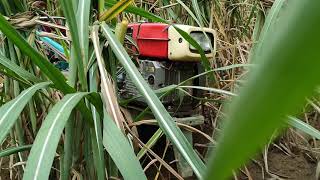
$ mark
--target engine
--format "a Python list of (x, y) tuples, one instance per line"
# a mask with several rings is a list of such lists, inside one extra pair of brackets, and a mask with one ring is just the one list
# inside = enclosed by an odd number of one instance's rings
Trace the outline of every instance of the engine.
[[(127, 36), (131, 36), (134, 41), (135, 45), (130, 45), (127, 47), (132, 53), (137, 55), (133, 60), (137, 62), (137, 66), (141, 74), (152, 89), (157, 93), (161, 93), (161, 89), (162, 89), (171, 85), (177, 85), (186, 80), (204, 71), (203, 70), (200, 60), (200, 55), (195, 48), (188, 43), (175, 29), (174, 27), (166, 24), (156, 23), (136, 23), (134, 24), (130, 24), (127, 32)], [(202, 91), (194, 89), (190, 89), (185, 92), (177, 90), (160, 99), (169, 112), (185, 116), (189, 115), (199, 102), (198, 98), (202, 97)], [(186, 32), (198, 42), (205, 52), (207, 57), (211, 59), (214, 55), (215, 43), (215, 33), (212, 29), (204, 28), (203, 29), (191, 26), (181, 25), (176, 26)], [(130, 99), (135, 97), (133, 104), (140, 106), (147, 106), (144, 98), (140, 96), (139, 92), (130, 79), (124, 72), (118, 75), (118, 86), (120, 97), (123, 99)], [(188, 82), (183, 85), (194, 86), (205, 86), (206, 81), (204, 77), (200, 77)]]

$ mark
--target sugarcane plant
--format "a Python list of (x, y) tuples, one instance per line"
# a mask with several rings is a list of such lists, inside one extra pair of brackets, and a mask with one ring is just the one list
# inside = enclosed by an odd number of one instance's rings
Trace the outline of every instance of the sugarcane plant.
[[(233, 170), (239, 167), (264, 144), (268, 141), (275, 130), (287, 122), (319, 139), (319, 132), (296, 118), (287, 115), (294, 115), (306, 96), (311, 94), (319, 82), (316, 76), (319, 55), (317, 51), (319, 14), (316, 8), (320, 5), (318, 2), (296, 1), (287, 2), (283, 0), (276, 1), (268, 15), (263, 28), (264, 16), (258, 2), (252, 1), (251, 11), (245, 13), (225, 3), (193, 0), (189, 2), (178, 0), (173, 4), (168, 0), (143, 3), (130, 0), (105, 0), (14, 1), (2, 0), (0, 4), (0, 29), (1, 33), (0, 70), (0, 110), (0, 141), (3, 147), (7, 144), (12, 146), (0, 151), (0, 157), (13, 157), (18, 164), (18, 171), (14, 175), (19, 179), (68, 179), (73, 176), (82, 179), (104, 179), (111, 178), (136, 179), (148, 179), (139, 159), (146, 154), (156, 160), (178, 179), (183, 179), (179, 173), (160, 157), (151, 150), (152, 145), (164, 134), (187, 162), (198, 179), (224, 179), (230, 176)], [(124, 46), (125, 33), (128, 20), (133, 21), (146, 20), (170, 24), (194, 47), (199, 51), (205, 72), (197, 76), (207, 76), (213, 87), (188, 87), (186, 82), (176, 85), (164, 88), (162, 93), (157, 93), (150, 88), (140, 74)], [(227, 111), (227, 123), (222, 131), (208, 168), (206, 166), (206, 158), (199, 156), (159, 99), (177, 89), (186, 93), (186, 88), (196, 88), (227, 96), (237, 96)], [(254, 31), (258, 42), (254, 47), (249, 57), (250, 62), (258, 64), (252, 66), (245, 62), (222, 67), (210, 63), (200, 45), (172, 22), (194, 25), (201, 27), (216, 27), (223, 38), (233, 41), (237, 38), (244, 39)], [(146, 144), (140, 141), (129, 124), (130, 119), (118, 98), (116, 83), (116, 74), (119, 67), (125, 70), (140, 93), (146, 100), (148, 107), (135, 119), (138, 120), (149, 112), (154, 115), (159, 129)], [(238, 94), (219, 89), (219, 71), (227, 71), (233, 78), (237, 75), (235, 69), (244, 68), (252, 72)], [(68, 62), (68, 67), (56, 66), (48, 60), (50, 58), (43, 42), (49, 41), (46, 37), (56, 38), (61, 46), (53, 48)], [(216, 19), (224, 13), (222, 6), (232, 8), (232, 21), (227, 25), (241, 27), (239, 31), (224, 31), (222, 23)], [(39, 32), (39, 26), (49, 26), (55, 34)], [(258, 19), (255, 29), (250, 29), (254, 19)], [(165, 7), (163, 12), (154, 7)], [(219, 56), (229, 56), (222, 52)], [(308, 7), (309, 11), (304, 11), (304, 7)], [(245, 21), (245, 26), (239, 21)]]
[[(142, 93), (149, 101), (149, 105), (166, 134), (172, 140), (199, 177), (204, 174), (204, 164), (195, 153), (191, 146), (162, 105), (153, 91), (146, 85), (119, 41), (105, 22), (109, 22), (113, 19), (129, 5), (132, 1), (121, 1), (105, 11), (104, 4), (99, 2), (99, 13), (91, 19), (93, 4), (89, 1), (60, 1), (59, 4), (52, 4), (58, 7), (67, 19), (68, 35), (72, 39), (70, 54), (67, 58), (69, 62), (69, 70), (66, 77), (55, 67), (49, 62), (42, 52), (37, 50), (42, 45), (36, 43), (37, 29), (25, 32), (15, 30), (5, 17), (1, 16), (2, 27), (7, 27), (1, 31), (6, 38), (2, 54), (3, 60), (9, 63), (4, 66), (3, 72), (9, 80), (5, 80), (7, 87), (11, 86), (10, 81), (14, 84), (14, 99), (0, 108), (5, 112), (1, 119), (3, 129), (1, 141), (4, 141), (13, 126), (17, 126), (11, 137), (20, 147), (31, 141), (27, 140), (23, 129), (27, 119), (31, 120), (32, 131), (31, 136), (35, 137), (30, 153), (27, 157), (19, 152), (19, 157), (21, 161), (28, 159), (23, 175), (23, 179), (47, 179), (50, 174), (51, 168), (55, 162), (55, 155), (57, 149), (60, 166), (59, 178), (68, 179), (71, 169), (86, 169), (85, 177), (104, 179), (106, 175), (105, 170), (105, 158), (109, 159), (110, 176), (117, 176), (117, 170), (111, 166), (117, 167), (125, 179), (147, 179), (133, 151), (123, 134), (126, 130), (124, 119), (119, 107), (112, 82), (112, 76), (116, 63), (111, 50), (108, 56), (102, 56), (103, 47), (100, 43), (100, 31), (104, 34), (109, 44), (108, 48), (112, 49), (118, 60), (128, 72), (133, 71), (130, 75)], [(1, 3), (5, 9), (4, 13), (7, 17), (11, 15), (14, 5), (9, 2)], [(38, 127), (39, 109), (45, 113), (43, 123)], [(29, 114), (24, 117), (19, 115), (24, 111), (25, 106), (28, 106)], [(114, 132), (107, 131), (103, 128), (114, 128)], [(40, 19), (32, 18), (37, 23), (43, 23)], [(125, 168), (124, 164), (131, 165), (132, 169)], [(60, 141), (60, 137), (64, 130), (63, 142)], [(85, 158), (86, 166), (82, 166), (81, 162)], [(105, 157), (104, 148), (110, 153)], [(47, 17), (55, 23), (55, 18)], [(6, 92), (12, 88), (5, 88)], [(14, 68), (19, 67), (19, 72)], [(42, 102), (40, 108), (38, 102)], [(78, 150), (84, 148), (84, 152)], [(118, 152), (124, 150), (123, 154)], [(120, 148), (115, 148), (120, 144)], [(41, 93), (37, 94), (40, 89)]]

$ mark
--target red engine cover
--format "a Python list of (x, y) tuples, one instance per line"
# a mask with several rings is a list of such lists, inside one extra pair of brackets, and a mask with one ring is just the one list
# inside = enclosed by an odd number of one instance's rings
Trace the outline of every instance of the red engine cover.
[(158, 23), (136, 23), (132, 24), (129, 24), (129, 30), (131, 29), (133, 39), (135, 40), (139, 49), (139, 56), (145, 58), (147, 58), (168, 59), (168, 40), (169, 42), (168, 33), (168, 27), (170, 27), (166, 24)]

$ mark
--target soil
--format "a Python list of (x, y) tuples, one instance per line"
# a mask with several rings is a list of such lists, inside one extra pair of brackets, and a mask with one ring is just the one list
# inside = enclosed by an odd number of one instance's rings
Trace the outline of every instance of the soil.
[[(311, 161), (301, 152), (297, 154), (290, 156), (278, 150), (271, 150), (268, 154), (268, 158), (267, 162), (268, 162), (269, 173), (267, 173), (265, 169), (266, 168), (262, 169), (263, 161), (261, 156), (257, 162), (252, 162), (247, 165), (248, 170), (253, 180), (274, 179), (302, 180), (312, 180), (316, 179), (316, 163)], [(248, 179), (250, 178), (242, 176), (240, 179)], [(259, 163), (261, 165), (258, 165), (258, 161)]]

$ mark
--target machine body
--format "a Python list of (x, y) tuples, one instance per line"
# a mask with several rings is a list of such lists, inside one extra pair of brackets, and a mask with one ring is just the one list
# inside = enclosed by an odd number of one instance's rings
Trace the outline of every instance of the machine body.
[[(171, 85), (176, 85), (204, 71), (203, 70), (200, 60), (200, 55), (195, 48), (188, 43), (176, 30), (173, 26), (160, 23), (134, 23), (129, 25), (127, 33), (128, 36), (132, 37), (136, 45), (130, 45), (127, 47), (132, 53), (138, 55), (132, 59), (137, 62), (137, 66), (142, 75), (149, 85), (155, 91)], [(179, 116), (188, 116), (192, 115), (192, 111), (199, 101), (191, 97), (201, 97), (201, 90), (189, 89), (191, 90), (187, 90), (188, 96), (180, 91), (176, 90), (172, 93), (161, 100), (169, 112), (174, 113)], [(207, 57), (210, 58), (214, 57), (215, 49), (215, 31), (211, 29), (205, 28), (202, 29), (197, 27), (182, 25), (174, 25), (178, 28), (186, 32), (198, 42), (205, 52)], [(120, 97), (124, 99), (128, 99), (139, 96), (139, 93), (130, 79), (130, 77), (123, 72), (118, 77), (118, 82)], [(205, 86), (206, 81), (204, 77), (197, 78), (184, 85), (193, 86)], [(138, 97), (133, 103), (140, 106), (145, 106), (146, 103), (143, 97)]]

